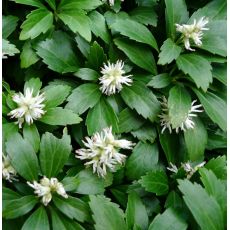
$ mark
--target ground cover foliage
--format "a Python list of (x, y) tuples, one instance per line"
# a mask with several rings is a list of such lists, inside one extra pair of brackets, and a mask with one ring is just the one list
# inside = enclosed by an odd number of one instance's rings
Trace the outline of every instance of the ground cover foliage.
[(221, 230), (226, 228), (226, 87), (227, 83), (226, 66), (226, 0), (186, 0), (126, 0), (122, 1), (78, 0), (3, 0), (3, 94), (2, 98), (3, 126), (3, 229), (44, 230), (80, 229), (113, 230), (161, 230), (168, 229), (173, 230), (196, 229)]

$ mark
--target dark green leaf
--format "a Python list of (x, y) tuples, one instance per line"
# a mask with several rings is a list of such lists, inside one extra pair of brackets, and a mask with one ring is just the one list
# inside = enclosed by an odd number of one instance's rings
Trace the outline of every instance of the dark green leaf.
[(43, 9), (47, 8), (39, 1), (41, 0), (12, 0), (15, 1), (17, 3), (27, 5), (36, 7), (41, 8), (45, 8)]
[(227, 166), (226, 157), (225, 155), (223, 156), (219, 156), (216, 158), (211, 159), (205, 166), (205, 168), (212, 170), (219, 179), (226, 180), (227, 176)]
[(195, 219), (201, 228), (201, 229), (206, 230), (219, 230), (224, 229), (223, 222), (223, 215), (220, 207), (216, 200), (206, 192), (206, 190), (199, 185), (195, 183), (194, 184), (187, 180), (179, 180), (179, 187), (180, 191), (184, 194), (183, 198), (186, 204), (192, 213)]
[(31, 214), (29, 218), (25, 221), (23, 226), (22, 229), (23, 230), (40, 229), (44, 230), (48, 230), (50, 229), (49, 224), (48, 217), (45, 210), (43, 206), (42, 206), (39, 208)]
[(140, 177), (144, 175), (148, 172), (154, 170), (158, 161), (159, 154), (158, 149), (156, 144), (151, 144), (139, 142), (135, 147), (133, 150), (133, 152), (128, 159), (126, 163), (126, 176), (131, 180), (139, 179)]
[(20, 52), (16, 47), (15, 45), (10, 43), (8, 40), (2, 39), (2, 53), (5, 58), (6, 58), (8, 54), (8, 56), (13, 56), (18, 53), (20, 53)]
[(52, 198), (55, 205), (58, 209), (60, 211), (64, 214), (71, 219), (75, 219), (81, 222), (83, 222), (89, 219), (89, 212), (87, 204), (81, 200), (77, 198), (69, 196), (68, 197), (66, 200), (65, 198), (58, 196), (56, 196)]
[(41, 33), (45, 33), (52, 27), (53, 23), (53, 13), (45, 9), (41, 9), (41, 8), (31, 12), (28, 16), (27, 14), (27, 19), (25, 20), (21, 26), (22, 30), (19, 38), (21, 40), (25, 40), (30, 38), (33, 39), (40, 35)]
[(105, 55), (102, 47), (101, 47), (95, 40), (93, 44), (90, 48), (90, 50), (89, 52), (87, 66), (94, 69), (95, 70), (99, 71), (103, 65), (104, 62), (106, 62), (106, 55)]
[(72, 43), (70, 39), (65, 33), (60, 31), (56, 31), (51, 39), (47, 39), (39, 44), (37, 48), (37, 54), (42, 58), (44, 63), (48, 65), (49, 68), (57, 72), (62, 73), (70, 72), (74, 72), (78, 70), (78, 61), (74, 51), (73, 50)]
[(65, 133), (63, 135), (62, 139), (59, 139), (54, 136), (50, 133), (47, 132), (42, 136), (40, 146), (40, 154), (39, 156), (41, 168), (42, 173), (48, 177), (49, 178), (54, 177), (60, 172), (64, 165), (66, 163), (71, 152), (72, 147), (70, 143), (70, 136)]
[(168, 73), (164, 73), (157, 75), (152, 78), (152, 80), (146, 85), (154, 88), (162, 88), (166, 87), (171, 83), (171, 79)]
[(99, 101), (101, 96), (101, 92), (97, 84), (87, 83), (88, 84), (83, 84), (79, 86), (79, 87), (72, 91), (72, 93), (68, 98), (67, 100), (68, 102), (66, 106), (66, 108), (70, 109), (75, 112), (75, 113), (80, 114), (84, 113), (87, 109), (94, 107), (98, 102)]
[(132, 86), (128, 87), (126, 86), (122, 89), (121, 94), (122, 98), (131, 109), (134, 109), (141, 115), (145, 118), (149, 118), (151, 122), (152, 121), (155, 121), (159, 112), (160, 112), (160, 104), (155, 96), (143, 83), (139, 82), (133, 82)]
[(4, 207), (3, 212), (2, 214), (4, 218), (9, 219), (14, 219), (18, 217), (22, 216), (31, 211), (38, 201), (36, 197), (33, 195), (28, 195), (30, 196), (25, 196), (20, 198), (7, 201), (4, 201), (7, 203), (2, 207)]
[(172, 61), (177, 59), (180, 54), (182, 50), (182, 48), (176, 45), (172, 40), (173, 39), (168, 38), (163, 44), (160, 49), (161, 51), (159, 55), (159, 57), (158, 64), (161, 65), (170, 64)]
[(71, 110), (67, 109), (64, 109), (60, 107), (55, 107), (57, 108), (51, 108), (47, 110), (47, 111), (40, 120), (40, 121), (50, 125), (61, 125), (65, 126), (68, 125), (77, 124), (81, 122), (82, 120), (78, 115)]
[(91, 81), (96, 80), (98, 80), (100, 76), (96, 71), (88, 68), (81, 68), (76, 72), (75, 71), (74, 76), (81, 78), (83, 80)]
[(119, 129), (118, 124), (118, 119), (113, 109), (107, 101), (103, 98), (101, 98), (99, 102), (89, 111), (86, 120), (87, 130), (89, 135), (91, 135), (96, 132), (99, 131), (100, 131), (104, 128), (111, 126), (112, 126), (114, 132), (118, 132)]
[(227, 68), (226, 64), (220, 64), (217, 66), (213, 67), (213, 77), (217, 79), (221, 82), (226, 86), (227, 86)]
[(196, 118), (196, 120), (194, 117), (195, 126), (193, 129), (189, 129), (184, 132), (184, 136), (187, 149), (188, 152), (189, 160), (194, 161), (202, 161), (204, 158), (204, 153), (208, 138), (206, 128), (200, 119)]
[(128, 108), (127, 108), (120, 112), (119, 117), (119, 132), (121, 133), (126, 132), (126, 133), (139, 128), (143, 125), (144, 121), (144, 119), (137, 114), (135, 112)]
[[(150, 31), (143, 25), (133, 20), (128, 19), (122, 20), (123, 19), (118, 19), (111, 25), (112, 29), (119, 32), (123, 35), (129, 37), (129, 38), (138, 42), (139, 42), (150, 45), (153, 48), (158, 51), (158, 47), (155, 39)], [(135, 28), (135, 30), (132, 29)]]
[(136, 21), (145, 25), (148, 25), (157, 26), (157, 15), (153, 8), (151, 7), (137, 7), (129, 13), (132, 19)]
[(53, 108), (63, 103), (69, 94), (71, 89), (69, 86), (65, 85), (47, 85), (43, 90), (43, 91), (45, 95), (45, 109), (52, 108)]
[(167, 208), (162, 214), (158, 214), (154, 219), (150, 225), (149, 228), (149, 230), (158, 230), (162, 229), (179, 230), (186, 230), (187, 228), (187, 224), (184, 220), (174, 209), (170, 208)]
[(11, 15), (5, 16), (3, 14), (2, 19), (2, 36), (4, 39), (8, 39), (6, 38), (9, 37), (11, 33), (15, 30), (17, 26), (18, 18), (14, 16)]
[(91, 195), (89, 204), (91, 209), (93, 213), (93, 218), (95, 222), (95, 230), (107, 230), (105, 229), (114, 230), (127, 230), (127, 228), (126, 224), (124, 220), (124, 214), (117, 204), (111, 202), (110, 199), (106, 198), (103, 196), (95, 196)]
[(86, 17), (86, 12), (82, 10), (73, 8), (71, 9), (62, 10), (60, 14), (58, 14), (58, 17), (67, 25), (68, 25), (71, 30), (75, 33), (77, 33), (77, 32), (84, 38), (88, 41), (90, 42), (91, 40), (91, 38), (90, 21), (88, 17), (87, 15)]
[(135, 225), (139, 226), (140, 229), (147, 229), (148, 225), (148, 217), (145, 205), (142, 202), (139, 196), (134, 192), (133, 192), (129, 194), (128, 198), (128, 202), (126, 212), (126, 217), (128, 228), (129, 229), (133, 229), (131, 228)]
[(32, 125), (25, 125), (23, 128), (23, 135), (26, 140), (30, 142), (30, 143), (33, 147), (34, 151), (37, 153), (39, 149), (40, 143), (40, 136), (36, 126), (34, 124)]
[(10, 137), (6, 143), (6, 150), (11, 160), (11, 164), (20, 175), (27, 180), (31, 181), (36, 180), (37, 180), (39, 167), (38, 162), (38, 160), (35, 152), (34, 149), (28, 140), (22, 138), (21, 134), (16, 133)]
[(153, 171), (148, 173), (144, 176), (141, 177), (140, 184), (144, 187), (146, 191), (154, 193), (156, 193), (157, 196), (159, 196), (163, 195), (167, 193), (169, 188), (168, 183), (168, 179), (166, 173), (161, 169), (156, 169)]
[(91, 22), (90, 24), (92, 32), (96, 35), (95, 36), (99, 37), (108, 44), (110, 43), (111, 39), (108, 29), (106, 25), (105, 19), (104, 16), (97, 11), (92, 11), (89, 15), (89, 17)]
[(227, 125), (227, 109), (226, 102), (221, 98), (210, 92), (204, 93), (199, 91), (195, 89), (192, 90), (196, 93), (196, 94), (204, 108), (204, 109), (207, 114), (212, 120), (213, 122), (217, 123), (222, 130), (226, 131)]
[(189, 13), (188, 13), (186, 4), (184, 0), (175, 0), (173, 1), (169, 0), (165, 0), (166, 7), (165, 16), (167, 33), (168, 37), (172, 38), (173, 42), (175, 40), (176, 36), (176, 28), (175, 24), (182, 24), (187, 22), (188, 21)]
[(172, 127), (173, 128), (179, 127), (186, 119), (188, 115), (188, 113), (191, 107), (191, 98), (189, 94), (185, 88), (181, 86), (177, 85), (179, 86), (174, 86), (169, 92), (168, 104), (170, 121), (171, 121)]
[(131, 43), (129, 40), (125, 39), (114, 39), (114, 41), (117, 47), (124, 52), (133, 63), (149, 72), (150, 72), (153, 74), (157, 74), (157, 71), (154, 57), (150, 49), (143, 45), (133, 42)]
[(178, 68), (182, 70), (184, 73), (189, 75), (193, 80), (197, 86), (198, 88), (202, 88), (204, 90), (202, 91), (207, 91), (208, 88), (210, 83), (212, 82), (212, 75), (211, 70), (212, 68), (209, 62), (204, 58), (198, 55), (194, 54), (183, 54), (178, 57), (176, 61)]
[(34, 50), (32, 49), (30, 41), (26, 41), (22, 49), (21, 55), (20, 56), (21, 62), (20, 64), (21, 68), (27, 68), (32, 65), (36, 63), (39, 59), (39, 58)]

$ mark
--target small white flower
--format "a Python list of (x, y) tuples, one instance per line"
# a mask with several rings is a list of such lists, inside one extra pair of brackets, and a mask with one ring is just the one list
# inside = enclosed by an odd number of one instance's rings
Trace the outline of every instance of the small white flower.
[[(115, 2), (115, 0), (109, 0), (110, 7), (111, 6), (113, 6)], [(120, 0), (123, 2), (125, 0)], [(106, 1), (107, 0), (105, 0), (105, 1)]]
[[(191, 108), (190, 109), (185, 117), (184, 121), (177, 127), (176, 126), (175, 130), (177, 134), (180, 130), (185, 131), (188, 129), (193, 129), (195, 126), (195, 124), (193, 120), (192, 119), (193, 117), (197, 117), (197, 114), (194, 113), (203, 112), (203, 110), (198, 109), (203, 106), (201, 104), (197, 105), (193, 105), (197, 102), (196, 101), (195, 99), (191, 104)], [(161, 133), (163, 133), (167, 128), (171, 134), (173, 129), (172, 126), (171, 119), (169, 115), (168, 103), (166, 98), (164, 97), (163, 96), (163, 100), (161, 103), (162, 109), (162, 113), (158, 116), (162, 119), (160, 119), (161, 125), (163, 127)]]
[(52, 199), (52, 193), (56, 192), (57, 193), (63, 197), (68, 199), (68, 195), (66, 193), (62, 183), (58, 182), (59, 181), (55, 178), (48, 179), (48, 178), (44, 176), (40, 181), (40, 183), (33, 181), (33, 183), (27, 182), (27, 184), (35, 190), (34, 193), (39, 196), (37, 197), (42, 197), (42, 201), (45, 206), (49, 205), (48, 204)]
[(205, 25), (209, 22), (207, 18), (203, 17), (198, 21), (197, 23), (195, 18), (193, 24), (189, 25), (183, 24), (184, 25), (174, 24), (176, 25), (176, 29), (177, 31), (182, 33), (184, 35), (182, 35), (184, 43), (186, 49), (192, 51), (196, 51), (190, 47), (190, 39), (192, 39), (194, 43), (198, 46), (201, 46), (202, 44), (203, 31), (205, 30), (209, 30), (209, 28), (206, 28)]
[(112, 131), (112, 127), (103, 129), (101, 133), (96, 133), (90, 138), (86, 136), (86, 142), (82, 141), (87, 149), (83, 148), (76, 151), (76, 158), (83, 160), (91, 160), (84, 165), (92, 165), (94, 174), (97, 171), (98, 176), (105, 177), (107, 172), (107, 168), (114, 173), (116, 164), (121, 164), (125, 162), (126, 156), (119, 153), (119, 149), (132, 149), (135, 144), (130, 141), (124, 140), (118, 140), (113, 136)]
[(11, 164), (9, 157), (4, 155), (3, 153), (2, 155), (3, 159), (2, 160), (2, 175), (3, 179), (10, 181), (8, 182), (12, 182), (12, 181), (17, 179), (15, 178), (17, 173), (16, 171)]
[(167, 167), (168, 170), (174, 173), (177, 173), (178, 171), (178, 170), (177, 166), (173, 164), (170, 162), (170, 166), (172, 167)]
[(46, 112), (42, 109), (46, 106), (45, 105), (41, 103), (45, 100), (44, 94), (39, 94), (39, 93), (35, 96), (33, 96), (33, 89), (27, 88), (25, 91), (25, 95), (24, 95), (20, 92), (12, 96), (13, 101), (17, 103), (18, 107), (10, 112), (9, 114), (8, 112), (8, 116), (11, 116), (11, 118), (16, 118), (18, 119), (17, 124), (18, 122), (20, 129), (25, 120), (27, 124), (31, 125), (33, 122), (33, 120), (36, 120), (42, 117), (42, 115)]
[(190, 162), (182, 163), (181, 164), (181, 165), (187, 174), (187, 178), (190, 179), (195, 172), (200, 168), (204, 166), (206, 162), (205, 161), (203, 162), (199, 163), (201, 164), (196, 165), (193, 167)]
[(116, 63), (117, 64), (112, 64), (108, 61), (107, 66), (104, 62), (103, 66), (104, 65), (102, 69), (101, 70), (101, 74), (102, 72), (103, 76), (99, 78), (100, 83), (101, 85), (100, 89), (102, 92), (103, 93), (107, 95), (111, 95), (121, 91), (123, 87), (122, 85), (124, 84), (130, 86), (132, 83), (133, 82), (131, 78), (130, 78), (132, 75), (123, 76), (124, 73), (125, 75), (125, 71), (123, 70), (124, 64), (124, 62), (118, 60)]

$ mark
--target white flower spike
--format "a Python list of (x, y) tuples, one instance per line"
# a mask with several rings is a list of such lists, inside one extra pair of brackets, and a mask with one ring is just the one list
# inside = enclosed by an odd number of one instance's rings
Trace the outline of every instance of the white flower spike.
[(181, 165), (187, 174), (187, 179), (190, 179), (195, 172), (200, 168), (202, 168), (205, 164), (206, 162), (205, 161), (203, 162), (199, 163), (201, 164), (195, 165), (193, 168), (190, 162), (182, 163), (181, 164)]
[[(196, 113), (203, 112), (203, 110), (199, 109), (203, 106), (201, 104), (197, 105), (193, 105), (197, 102), (196, 101), (195, 99), (194, 101), (192, 101), (190, 110), (189, 110), (187, 115), (185, 118), (185, 119), (179, 126), (175, 128), (176, 133), (178, 133), (181, 129), (181, 131), (185, 131), (188, 129), (193, 129), (195, 126), (195, 124), (192, 118), (194, 117), (198, 117)], [(160, 118), (161, 126), (163, 127), (161, 133), (162, 133), (167, 129), (168, 129), (171, 135), (173, 128), (172, 129), (171, 119), (169, 115), (168, 103), (166, 98), (164, 97), (163, 96), (163, 101), (161, 102), (162, 108), (162, 112), (159, 116)]]
[(101, 85), (100, 89), (102, 92), (103, 93), (109, 96), (110, 95), (114, 94), (121, 91), (123, 87), (122, 85), (124, 84), (130, 86), (132, 83), (133, 82), (131, 78), (130, 78), (132, 75), (123, 76), (124, 73), (125, 75), (125, 71), (123, 70), (124, 64), (124, 62), (119, 60), (115, 63), (117, 64), (111, 64), (108, 60), (108, 62), (106, 65), (104, 62), (103, 66), (104, 65), (102, 69), (101, 70), (101, 74), (102, 72), (103, 76), (99, 78), (100, 83)]
[(132, 149), (135, 144), (130, 141), (124, 140), (118, 140), (113, 136), (112, 131), (112, 127), (106, 128), (100, 133), (96, 133), (90, 138), (86, 136), (86, 142), (83, 142), (86, 148), (81, 148), (83, 149), (76, 150), (76, 158), (83, 160), (91, 160), (84, 165), (92, 165), (94, 174), (96, 172), (100, 177), (104, 177), (107, 173), (107, 168), (114, 173), (115, 169), (115, 165), (122, 164), (125, 162), (126, 156), (119, 153), (119, 149)]
[(61, 196), (65, 198), (68, 198), (68, 196), (66, 193), (62, 183), (58, 182), (59, 181), (55, 178), (48, 179), (48, 178), (44, 176), (40, 181), (40, 183), (33, 181), (33, 183), (27, 182), (27, 184), (35, 190), (34, 193), (39, 196), (37, 197), (42, 197), (42, 201), (45, 206), (49, 205), (48, 204), (52, 199), (52, 193), (56, 192), (57, 193)]
[(33, 124), (33, 120), (36, 120), (40, 118), (44, 115), (45, 111), (42, 109), (46, 106), (42, 103), (45, 99), (44, 94), (39, 94), (38, 92), (36, 96), (33, 96), (33, 89), (27, 88), (25, 91), (25, 95), (24, 95), (20, 92), (14, 95), (13, 96), (13, 101), (17, 103), (18, 107), (7, 114), (12, 118), (16, 118), (19, 120), (15, 123), (19, 124), (19, 128), (21, 128), (24, 121), (29, 125)]
[(8, 180), (10, 182), (14, 181), (12, 180), (17, 180), (16, 177), (17, 172), (16, 171), (11, 164), (9, 157), (4, 155), (3, 153), (2, 155), (3, 159), (2, 160), (2, 175), (3, 179)]
[(208, 18), (203, 17), (202, 18), (201, 17), (197, 23), (196, 19), (195, 18), (193, 24), (189, 25), (183, 24), (184, 25), (174, 24), (176, 25), (176, 29), (177, 31), (182, 33), (182, 35), (184, 43), (186, 49), (192, 51), (196, 51), (190, 47), (190, 39), (192, 39), (195, 44), (195, 45), (200, 46), (202, 45), (202, 41), (203, 33), (202, 31), (209, 30), (209, 28), (206, 28), (205, 25), (209, 22)]
[(177, 166), (173, 164), (170, 162), (170, 166), (172, 167), (167, 167), (168, 170), (174, 173), (177, 173), (178, 171), (178, 170)]
[[(115, 1), (116, 0), (109, 0), (110, 7), (111, 6), (113, 6)], [(123, 2), (125, 0), (120, 0)]]

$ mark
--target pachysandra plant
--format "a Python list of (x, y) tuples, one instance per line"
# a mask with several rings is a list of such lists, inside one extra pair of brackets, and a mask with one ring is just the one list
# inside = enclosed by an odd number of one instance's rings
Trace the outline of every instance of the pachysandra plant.
[(226, 129), (227, 117), (226, 105), (227, 93), (227, 55), (226, 38), (227, 0), (196, 1), (188, 0), (122, 0), (52, 0), (42, 1), (14, 0), (3, 2), (2, 33), (3, 74), (2, 107), (2, 203), (3, 229), (44, 230), (76, 229), (89, 230), (173, 229), (177, 230), (196, 229), (212, 229), (221, 230), (227, 228), (226, 187), (227, 171), (226, 167), (227, 139)]

